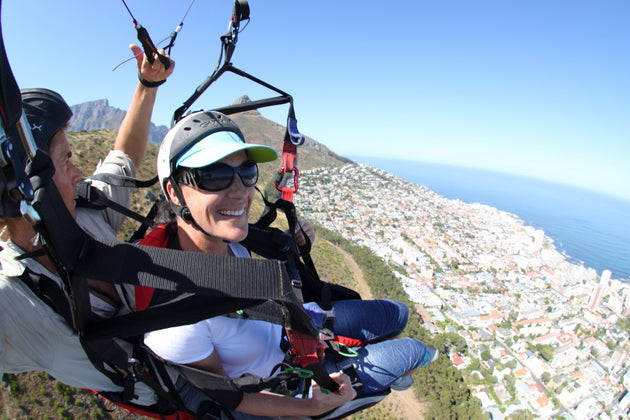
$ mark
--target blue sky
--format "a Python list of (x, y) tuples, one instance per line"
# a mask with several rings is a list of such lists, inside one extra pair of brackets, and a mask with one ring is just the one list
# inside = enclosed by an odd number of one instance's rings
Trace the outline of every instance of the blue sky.
[[(623, 0), (486, 0), (397, 1), (273, 0), (249, 0), (252, 20), (240, 36), (233, 64), (293, 95), (300, 130), (342, 155), (376, 156), (452, 164), (526, 175), (580, 186), (630, 199), (630, 54), (630, 2)], [(130, 56), (126, 45), (135, 41), (135, 30), (121, 0), (3, 0), (2, 25), (6, 49), (20, 87), (48, 87), (59, 91), (71, 105), (106, 97), (112, 105), (126, 110), (136, 83), (135, 66), (131, 62), (112, 72), (112, 68)], [(226, 0), (196, 0), (171, 53), (177, 64), (175, 75), (160, 90), (153, 121), (168, 126), (173, 113), (214, 68), (219, 55), (219, 36), (225, 33), (233, 2)], [(185, 12), (190, 1), (127, 0), (130, 9), (156, 42), (170, 34)], [(193, 110), (227, 105), (244, 93), (257, 100), (272, 94), (237, 76), (224, 77), (193, 105)], [(263, 111), (264, 115), (283, 124), (287, 111), (285, 106)]]

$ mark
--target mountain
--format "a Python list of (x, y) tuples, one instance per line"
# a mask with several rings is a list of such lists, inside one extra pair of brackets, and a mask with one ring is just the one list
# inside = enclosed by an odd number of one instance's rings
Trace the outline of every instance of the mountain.
[[(74, 115), (70, 122), (69, 131), (89, 131), (101, 129), (109, 129), (118, 130), (119, 127), (127, 111), (109, 106), (108, 99), (101, 99), (70, 106)], [(169, 128), (163, 125), (159, 126), (151, 123), (149, 135), (149, 142), (154, 144), (159, 145), (167, 132)]]
[[(98, 130), (118, 130), (118, 129), (127, 111), (110, 106), (107, 99), (100, 99), (71, 106), (74, 115), (70, 122), (69, 132), (91, 131)], [(248, 142), (263, 144), (273, 147), (281, 154), (285, 131), (285, 127), (265, 118), (256, 110), (230, 115), (230, 116), (240, 127)], [(310, 169), (325, 166), (337, 167), (352, 162), (348, 159), (340, 156), (306, 135), (304, 144), (298, 148), (298, 160), (295, 166), (299, 169)], [(149, 142), (158, 146), (168, 131), (166, 126), (157, 126), (151, 123)], [(271, 164), (261, 166), (261, 181), (268, 181), (279, 170), (281, 162), (277, 161), (275, 166)], [(250, 102), (250, 98), (245, 94), (234, 100), (234, 104)], [(86, 167), (86, 175), (91, 169)]]

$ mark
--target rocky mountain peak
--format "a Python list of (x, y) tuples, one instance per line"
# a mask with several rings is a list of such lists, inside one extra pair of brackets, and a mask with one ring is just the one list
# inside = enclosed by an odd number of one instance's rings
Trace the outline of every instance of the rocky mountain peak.
[[(242, 95), (233, 102), (233, 105), (243, 104), (247, 103), (252, 102), (248, 95)], [(247, 114), (256, 115), (260, 115), (260, 113), (256, 110), (253, 110), (249, 111), (244, 112)]]
[[(118, 130), (125, 115), (126, 111), (110, 106), (107, 99), (99, 99), (70, 106), (73, 116), (70, 122), (68, 131), (88, 131), (100, 129), (107, 129)], [(159, 145), (168, 131), (168, 127), (164, 126), (157, 126), (151, 123), (149, 135), (149, 142)]]

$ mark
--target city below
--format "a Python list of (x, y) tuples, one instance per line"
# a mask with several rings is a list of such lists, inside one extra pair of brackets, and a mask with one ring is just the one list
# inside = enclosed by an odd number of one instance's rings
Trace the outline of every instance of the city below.
[(543, 231), (527, 226), (516, 216), (488, 206), (447, 199), (430, 190), (366, 165), (354, 164), (339, 168), (321, 168), (302, 173), (300, 190), (294, 199), (302, 217), (312, 220), (358, 244), (368, 247), (392, 266), (405, 268), (395, 270), (427, 329), (434, 333), (454, 332), (466, 339), (467, 351), (448, 355), (454, 365), (462, 371), (473, 393), (495, 420), (526, 410), (535, 418), (598, 419), (627, 418), (630, 405), (629, 340), (630, 285), (610, 277), (608, 269), (599, 276), (594, 269), (570, 263), (554, 247)]

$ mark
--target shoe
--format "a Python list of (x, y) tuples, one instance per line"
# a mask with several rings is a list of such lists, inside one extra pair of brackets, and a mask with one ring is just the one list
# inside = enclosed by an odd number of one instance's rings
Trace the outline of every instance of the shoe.
[[(403, 391), (410, 388), (413, 385), (414, 381), (411, 375), (403, 376), (397, 379), (391, 383), (390, 388), (396, 391)], [(419, 367), (423, 367), (428, 365), (432, 363), (437, 359), (439, 355), (439, 351), (435, 348), (427, 345), (425, 354), (419, 366)]]
[(439, 355), (439, 351), (435, 348), (430, 346), (427, 346), (425, 355), (423, 358), (419, 367), (423, 367), (428, 365), (432, 363), (437, 359)]
[(392, 390), (399, 391), (403, 391), (410, 388), (413, 385), (414, 381), (411, 375), (407, 375), (409, 376), (404, 376), (397, 379), (389, 385)]

